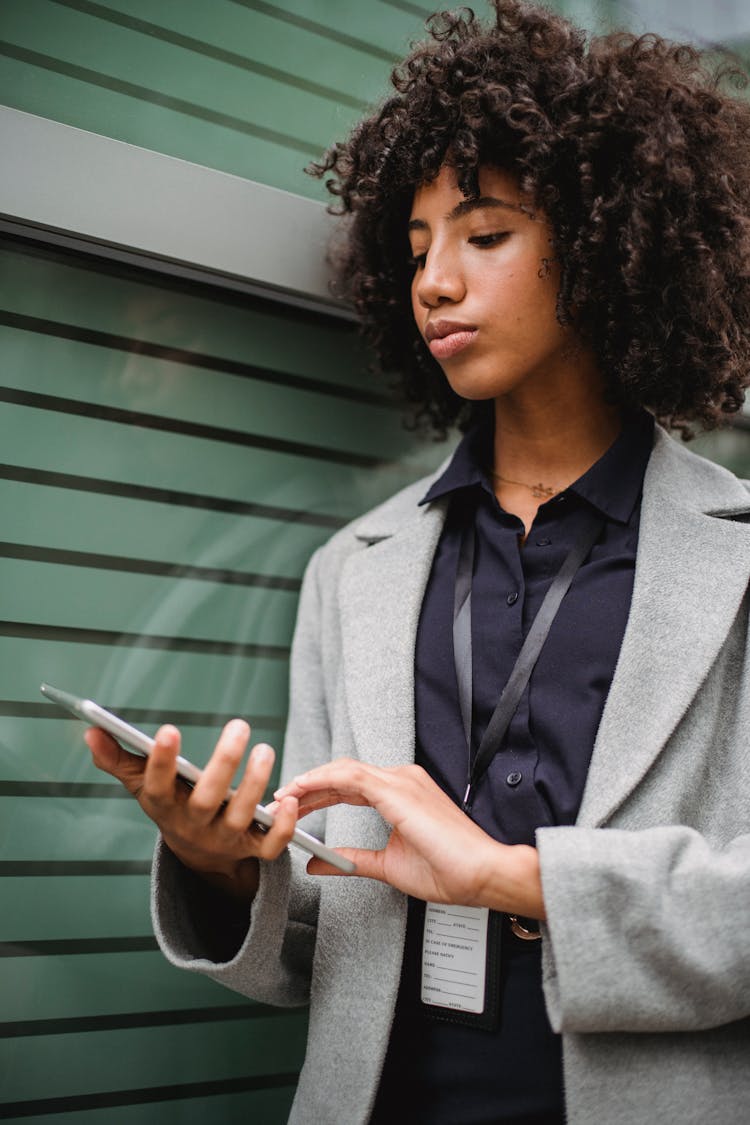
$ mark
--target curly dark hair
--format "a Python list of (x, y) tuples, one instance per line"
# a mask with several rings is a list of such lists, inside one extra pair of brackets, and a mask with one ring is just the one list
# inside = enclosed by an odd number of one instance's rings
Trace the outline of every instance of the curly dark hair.
[(608, 397), (627, 406), (644, 405), (667, 425), (689, 436), (691, 421), (709, 429), (741, 407), (750, 377), (750, 104), (738, 90), (748, 84), (741, 67), (654, 35), (611, 34), (588, 39), (584, 32), (542, 7), (510, 0), (494, 0), (495, 26), (483, 25), (469, 8), (436, 14), (427, 22), (430, 35), (392, 72), (393, 95), (311, 168), (339, 200), (330, 210), (351, 216), (337, 262), (339, 276), (384, 372), (397, 372), (401, 392), (416, 408), (415, 417), (441, 433), (452, 423), (466, 424), (471, 409), (452, 390), (421, 339), (411, 316), (407, 223), (415, 188), (434, 179), (445, 161), (455, 168), (460, 189), (469, 198), (477, 198), (479, 166), (493, 166), (515, 174), (528, 212), (541, 211), (551, 223), (561, 274), (556, 313), (561, 324), (572, 324), (594, 352), (606, 380)]

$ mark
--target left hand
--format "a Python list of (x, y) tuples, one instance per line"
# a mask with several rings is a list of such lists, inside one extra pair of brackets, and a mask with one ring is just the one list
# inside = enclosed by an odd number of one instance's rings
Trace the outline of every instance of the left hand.
[[(393, 829), (385, 849), (378, 851), (350, 848), (336, 849), (356, 864), (358, 874), (388, 883), (409, 895), (428, 901), (481, 906), (543, 920), (544, 916), (538, 860), (535, 848), (500, 844), (488, 835), (454, 804), (421, 767), (413, 765), (386, 769), (350, 759), (338, 759), (295, 778), (275, 793), (276, 800), (293, 795), (299, 800), (299, 816), (336, 804), (362, 805), (376, 808)], [(321, 860), (313, 860), (307, 869), (314, 874), (340, 874)]]

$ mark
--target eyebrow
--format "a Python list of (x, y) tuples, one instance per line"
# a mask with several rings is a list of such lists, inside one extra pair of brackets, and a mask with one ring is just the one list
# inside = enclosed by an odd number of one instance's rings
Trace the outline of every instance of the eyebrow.
[[(478, 198), (461, 200), (446, 216), (446, 221), (452, 222), (463, 216), (476, 210), (503, 208), (517, 213), (521, 211), (520, 206), (496, 197), (483, 196)], [(424, 230), (428, 229), (428, 225), (424, 220), (418, 219), (409, 220), (408, 231)]]

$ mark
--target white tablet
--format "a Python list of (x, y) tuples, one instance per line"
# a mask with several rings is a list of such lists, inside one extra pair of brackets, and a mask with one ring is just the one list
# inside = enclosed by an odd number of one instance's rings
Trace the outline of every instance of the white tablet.
[[(42, 683), (41, 692), (51, 701), (65, 708), (89, 724), (104, 730), (138, 754), (147, 757), (152, 751), (155, 744), (152, 738), (89, 699), (84, 699)], [(301, 848), (348, 874), (356, 872), (355, 865), (303, 830), (296, 828), (291, 841)], [(178, 775), (190, 785), (194, 785), (200, 777), (202, 771), (186, 759), (178, 755), (176, 762)], [(254, 819), (262, 827), (269, 828), (273, 823), (273, 816), (261, 805), (257, 805)], [(227, 792), (227, 800), (236, 791), (230, 787)]]

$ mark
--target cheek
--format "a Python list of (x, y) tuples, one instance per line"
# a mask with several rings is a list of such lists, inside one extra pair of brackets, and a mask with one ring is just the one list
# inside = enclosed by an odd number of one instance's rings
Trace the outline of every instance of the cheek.
[(484, 303), (493, 311), (495, 319), (511, 319), (515, 322), (531, 320), (543, 326), (550, 317), (556, 319), (557, 284), (551, 273), (547, 274), (541, 264), (535, 262), (531, 264), (521, 263), (484, 277), (481, 282)]
[(417, 292), (417, 280), (416, 275), (410, 286), (411, 307), (413, 318), (419, 328), (424, 314), (424, 310), (420, 303)]
[(529, 276), (523, 268), (510, 266), (497, 269), (483, 271), (481, 275), (476, 277), (475, 293), (481, 306), (485, 311), (489, 322), (502, 328), (525, 321), (530, 317), (534, 319), (539, 315), (540, 305), (543, 299), (538, 280)]

